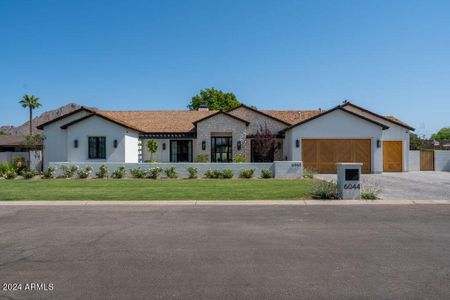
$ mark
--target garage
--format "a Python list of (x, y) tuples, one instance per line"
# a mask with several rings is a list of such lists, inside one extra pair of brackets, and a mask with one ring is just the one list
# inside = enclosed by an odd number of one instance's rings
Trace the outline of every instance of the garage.
[(403, 152), (402, 141), (383, 141), (383, 172), (402, 172), (403, 168)]
[(341, 162), (357, 162), (362, 163), (362, 173), (371, 173), (371, 139), (302, 139), (302, 158), (305, 168), (313, 170), (319, 173), (336, 173), (336, 163)]

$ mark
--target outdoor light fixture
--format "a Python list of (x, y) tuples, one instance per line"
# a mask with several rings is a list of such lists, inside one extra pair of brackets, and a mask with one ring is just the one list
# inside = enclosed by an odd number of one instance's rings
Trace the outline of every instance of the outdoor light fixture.
[(78, 140), (76, 140), (78, 139), (74, 140), (74, 148), (78, 148)]
[(241, 141), (237, 141), (237, 150), (240, 151), (242, 146), (242, 145)]
[(300, 147), (300, 143), (299, 139), (296, 139), (295, 144), (297, 149), (298, 148)]
[(118, 145), (118, 141), (116, 140), (114, 140), (113, 143), (114, 148), (117, 148)]
[(166, 150), (166, 143), (163, 143), (162, 146), (162, 150)]
[(381, 148), (381, 141), (379, 140), (377, 140), (377, 148)]
[(202, 141), (202, 150), (206, 150), (206, 141)]

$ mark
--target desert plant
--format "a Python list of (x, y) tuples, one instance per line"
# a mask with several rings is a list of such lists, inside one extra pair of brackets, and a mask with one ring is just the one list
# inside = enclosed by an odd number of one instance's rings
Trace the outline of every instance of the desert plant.
[(56, 168), (54, 167), (48, 167), (43, 173), (43, 178), (48, 179), (54, 178), (54, 174), (56, 170)]
[(212, 169), (209, 169), (205, 171), (204, 176), (207, 178), (215, 178), (213, 177), (213, 173)]
[(36, 171), (34, 170), (24, 170), (19, 174), (25, 179), (30, 179), (34, 177), (35, 175), (36, 177)]
[(153, 162), (153, 154), (157, 152), (158, 146), (157, 142), (154, 140), (150, 140), (148, 141), (147, 142), (147, 148), (150, 154), (150, 161)]
[(96, 174), (97, 177), (100, 178), (107, 178), (108, 176), (108, 167), (106, 165), (102, 165), (99, 167), (99, 171)]
[(155, 168), (150, 168), (147, 173), (147, 177), (151, 179), (158, 179), (158, 178), (162, 171), (162, 168), (158, 167), (153, 167)]
[(361, 195), (361, 199), (368, 200), (373, 200), (380, 199), (379, 195), (381, 192), (381, 188), (379, 188), (378, 184), (373, 182), (367, 182), (367, 181), (363, 179), (362, 189), (361, 192), (360, 197)]
[(272, 172), (273, 171), (264, 169), (262, 170), (261, 171), (261, 178), (267, 179), (268, 178), (272, 178)]
[(91, 166), (88, 166), (83, 169), (79, 169), (77, 172), (79, 178), (84, 179), (88, 178), (90, 174), (91, 174), (93, 169), (92, 168)]
[(78, 166), (73, 165), (69, 166), (64, 165), (60, 168), (62, 168), (62, 177), (65, 178), (72, 178), (78, 170)]
[(311, 188), (311, 195), (313, 199), (338, 199), (337, 186), (335, 182), (329, 181), (317, 180), (319, 181), (314, 182)]
[(177, 174), (175, 166), (170, 166), (172, 167), (169, 167), (165, 169), (164, 170), (165, 173), (168, 178), (174, 179), (178, 178), (178, 172)]
[(132, 177), (137, 178), (145, 178), (147, 173), (145, 170), (139, 167), (138, 168), (134, 168), (129, 170)]
[(245, 178), (252, 178), (254, 176), (255, 170), (256, 169), (242, 169), (240, 172), (240, 177)]
[(7, 179), (13, 179), (17, 177), (17, 172), (13, 168), (8, 170), (4, 173), (4, 177)]
[(112, 172), (111, 177), (115, 179), (120, 179), (124, 177), (125, 175), (125, 167), (123, 166), (119, 166), (117, 169)]
[(26, 170), (25, 158), (17, 156), (12, 158), (13, 162), (13, 164), (12, 165), (16, 172), (16, 173), (20, 174), (22, 171)]
[(203, 163), (207, 162), (208, 160), (208, 156), (204, 154), (199, 154), (196, 159), (196, 162)]
[(360, 195), (361, 199), (368, 200), (375, 200), (380, 198), (373, 192), (362, 191)]
[(198, 177), (198, 169), (194, 167), (188, 167), (187, 170), (189, 173), (189, 177), (190, 179), (194, 179)]
[(222, 172), (222, 177), (225, 179), (229, 179), (233, 178), (233, 174), (234, 175), (232, 170), (230, 169), (224, 169)]
[(315, 172), (311, 169), (307, 168), (304, 168), (303, 173), (303, 177), (306, 178), (313, 179), (315, 175)]
[(234, 156), (233, 161), (233, 162), (238, 163), (245, 163), (246, 161), (246, 156), (243, 154), (238, 154)]

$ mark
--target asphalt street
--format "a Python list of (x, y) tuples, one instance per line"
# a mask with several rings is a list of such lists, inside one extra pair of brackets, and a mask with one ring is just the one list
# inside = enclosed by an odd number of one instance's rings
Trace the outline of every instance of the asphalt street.
[[(449, 299), (450, 292), (450, 205), (298, 206), (234, 206), (2, 206), (0, 212), (0, 299), (334, 299)], [(21, 284), (21, 290), (10, 291), (14, 284)]]

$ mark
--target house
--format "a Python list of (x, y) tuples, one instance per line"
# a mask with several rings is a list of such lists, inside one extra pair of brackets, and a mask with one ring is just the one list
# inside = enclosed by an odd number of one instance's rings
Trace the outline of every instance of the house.
[(6, 162), (9, 163), (13, 163), (14, 159), (19, 157), (29, 166), (36, 171), (40, 171), (42, 168), (42, 163), (41, 159), (42, 153), (42, 145), (39, 141), (35, 149), (30, 149), (30, 145), (25, 136), (11, 135), (0, 135), (0, 163)]
[(277, 147), (273, 152), (273, 160), (303, 161), (305, 167), (324, 173), (332, 173), (336, 171), (335, 162), (361, 162), (363, 172), (370, 173), (397, 171), (408, 171), (409, 132), (415, 129), (392, 116), (383, 116), (346, 101), (330, 110), (259, 110), (245, 105), (241, 105), (228, 111), (213, 111), (202, 108), (196, 111), (115, 111), (99, 110), (83, 107), (42, 124), (38, 128), (43, 130), (46, 137), (44, 144), (44, 158), (46, 166), (49, 162), (109, 162), (136, 163), (149, 161), (151, 156), (146, 146), (148, 140), (157, 141), (158, 149), (152, 158), (159, 162), (195, 162), (200, 154), (212, 162), (231, 162), (236, 155), (244, 155), (247, 161), (255, 161), (254, 142), (258, 129), (262, 126), (267, 126), (276, 140)]

